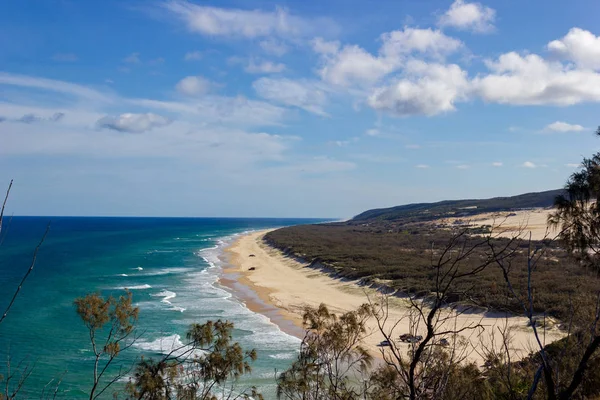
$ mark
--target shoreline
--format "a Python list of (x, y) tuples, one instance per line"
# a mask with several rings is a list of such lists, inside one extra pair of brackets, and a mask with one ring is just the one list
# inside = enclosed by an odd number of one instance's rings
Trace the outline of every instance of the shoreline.
[[(317, 307), (323, 302), (330, 310), (337, 314), (357, 309), (360, 305), (381, 297), (381, 293), (374, 289), (357, 285), (357, 281), (348, 281), (335, 278), (317, 269), (307, 267), (309, 263), (302, 263), (283, 254), (263, 241), (264, 236), (270, 229), (242, 235), (224, 249), (222, 259), (225, 265), (219, 283), (231, 290), (251, 311), (263, 314), (284, 332), (299, 338), (303, 338), (302, 315), (305, 306)], [(482, 347), (499, 349), (503, 340), (498, 330), (509, 326), (512, 339), (510, 349), (512, 359), (517, 360), (527, 356), (531, 350), (536, 348), (532, 331), (524, 317), (505, 315), (498, 316), (491, 313), (464, 313), (451, 317), (452, 324), (461, 327), (469, 327), (477, 325), (479, 329), (469, 329), (467, 333), (460, 335), (468, 341), (464, 351), (464, 358), (479, 365), (483, 362)], [(412, 330), (406, 298), (390, 296), (388, 321), (383, 330), (392, 337), (397, 337)], [(384, 338), (374, 317), (367, 322), (367, 335), (363, 344), (375, 358), (382, 358), (382, 349), (376, 345)], [(556, 328), (544, 332), (546, 343), (562, 338), (563, 334)], [(408, 350), (408, 345), (400, 344), (399, 348)]]

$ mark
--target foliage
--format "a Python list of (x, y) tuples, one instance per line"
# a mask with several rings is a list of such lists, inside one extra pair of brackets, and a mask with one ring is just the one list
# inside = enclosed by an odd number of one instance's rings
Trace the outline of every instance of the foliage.
[[(355, 226), (340, 224), (321, 224), (288, 227), (269, 232), (265, 237), (270, 244), (292, 257), (300, 257), (315, 268), (322, 267), (337, 277), (359, 280), (360, 285), (388, 286), (390, 292), (396, 291), (400, 294), (410, 294), (423, 297), (430, 296), (435, 290), (435, 270), (431, 264), (431, 259), (441, 256), (441, 249), (437, 250), (458, 233), (429, 227), (413, 227), (411, 231), (389, 231), (370, 226)], [(598, 277), (572, 259), (569, 253), (555, 243), (534, 242), (533, 245), (545, 247), (545, 252), (533, 274), (536, 284), (536, 301), (533, 308), (536, 313), (545, 313), (560, 319), (568, 318), (570, 311), (569, 305), (570, 299), (593, 296), (600, 284)], [(453, 292), (448, 293), (447, 301), (451, 303), (466, 302), (480, 306), (520, 313), (522, 310), (516, 298), (510, 296), (500, 270), (496, 268), (487, 268), (476, 276), (467, 276), (454, 283)], [(528, 241), (522, 240), (515, 244), (518, 248), (513, 258), (510, 276), (517, 292), (523, 294), (526, 290)], [(477, 265), (488, 256), (486, 247), (481, 247), (462, 262), (461, 268), (468, 269)], [(499, 247), (505, 245), (509, 239), (496, 238), (492, 242)]]
[(175, 349), (159, 360), (142, 359), (136, 367), (134, 376), (127, 385), (128, 398), (143, 400), (209, 400), (239, 398), (261, 400), (262, 396), (252, 387), (237, 393), (234, 386), (240, 376), (251, 372), (251, 362), (257, 358), (256, 350), (244, 351), (237, 342), (233, 343), (231, 333), (234, 327), (231, 322), (218, 320), (190, 326), (186, 336), (188, 343)]
[(600, 152), (589, 158), (585, 158), (582, 162), (582, 169), (572, 174), (565, 186), (566, 194), (558, 196), (555, 200), (556, 211), (549, 218), (549, 223), (560, 230), (560, 237), (568, 249), (574, 253), (581, 262), (600, 271), (600, 200), (600, 162)]
[(332, 399), (351, 399), (360, 398), (364, 391), (361, 379), (366, 375), (373, 359), (362, 345), (362, 341), (366, 335), (365, 322), (371, 314), (370, 305), (362, 305), (358, 310), (344, 313), (338, 317), (329, 311), (325, 305), (321, 304), (317, 309), (307, 308), (304, 313), (303, 322), (306, 329), (306, 333), (301, 345), (299, 356), (289, 369), (283, 372), (278, 378), (278, 397), (291, 400)]
[(96, 399), (100, 396), (121, 377), (126, 374), (122, 369), (110, 379), (103, 381), (104, 376), (112, 363), (121, 351), (131, 346), (136, 339), (128, 340), (133, 332), (138, 317), (139, 309), (132, 306), (132, 294), (128, 291), (125, 296), (115, 298), (111, 296), (106, 299), (99, 294), (89, 294), (74, 301), (77, 313), (87, 328), (94, 356), (93, 375), (92, 386), (90, 390), (90, 400)]

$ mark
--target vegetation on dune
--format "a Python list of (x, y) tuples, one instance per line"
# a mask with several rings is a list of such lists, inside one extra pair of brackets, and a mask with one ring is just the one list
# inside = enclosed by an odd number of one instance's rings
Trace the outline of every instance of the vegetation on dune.
[[(340, 278), (360, 279), (363, 284), (383, 284), (394, 290), (419, 297), (429, 296), (435, 289), (434, 272), (431, 268), (431, 258), (439, 256), (443, 247), (458, 231), (435, 230), (429, 227), (417, 227), (399, 232), (387, 232), (375, 226), (334, 225), (324, 224), (288, 227), (269, 232), (265, 238), (270, 244), (293, 256), (300, 256), (308, 262), (320, 263)], [(569, 315), (569, 298), (593, 295), (600, 285), (600, 281), (587, 268), (583, 267), (556, 243), (533, 242), (533, 246), (546, 246), (544, 257), (539, 260), (538, 268), (534, 274), (536, 285), (536, 297), (535, 310), (562, 319)], [(515, 312), (521, 312), (518, 302), (511, 296), (507, 296), (507, 288), (500, 270), (496, 268), (487, 268), (476, 276), (465, 277), (455, 285), (454, 291), (449, 298), (450, 302), (469, 302), (474, 305)], [(511, 274), (517, 292), (524, 293), (526, 282), (527, 250), (530, 244), (526, 239), (514, 243), (518, 248), (514, 256)], [(482, 246), (461, 264), (461, 268), (467, 269), (476, 264), (483, 258), (488, 257), (488, 249)], [(492, 241), (498, 246), (506, 244), (510, 239), (497, 238)]]

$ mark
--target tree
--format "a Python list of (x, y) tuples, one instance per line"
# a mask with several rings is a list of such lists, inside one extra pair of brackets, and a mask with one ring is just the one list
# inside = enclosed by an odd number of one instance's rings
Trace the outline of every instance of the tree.
[(111, 296), (106, 299), (99, 294), (89, 294), (74, 301), (77, 313), (82, 320), (88, 331), (94, 357), (92, 386), (90, 390), (89, 400), (95, 400), (129, 371), (121, 368), (113, 377), (107, 380), (103, 379), (109, 368), (120, 352), (132, 346), (136, 338), (132, 336), (138, 316), (139, 309), (132, 306), (132, 294), (128, 291), (126, 295), (115, 298)]
[[(600, 272), (600, 153), (596, 153), (590, 158), (584, 158), (581, 164), (581, 169), (571, 175), (565, 186), (565, 194), (557, 196), (555, 203), (556, 211), (549, 216), (549, 225), (559, 230), (559, 237), (570, 251), (582, 262)], [(600, 127), (596, 130), (596, 135), (600, 136)]]
[(238, 342), (232, 343), (233, 322), (217, 320), (204, 323), (191, 325), (186, 335), (187, 343), (174, 349), (157, 361), (150, 359), (142, 359), (136, 367), (134, 376), (127, 385), (127, 393), (131, 399), (146, 400), (205, 400), (249, 398), (261, 400), (262, 396), (253, 387), (237, 392), (235, 386), (238, 378), (252, 371), (250, 363), (257, 358), (256, 350), (244, 351)]
[(306, 332), (301, 344), (299, 356), (289, 369), (280, 374), (277, 381), (278, 385), (278, 397), (291, 400), (344, 399), (356, 399), (365, 395), (364, 381), (373, 358), (361, 344), (366, 334), (365, 321), (372, 315), (371, 308), (368, 304), (361, 306), (358, 310), (344, 313), (338, 317), (329, 311), (326, 305), (322, 304), (316, 309), (306, 308), (303, 319)]
[[(502, 260), (513, 255), (517, 247), (518, 235), (508, 240), (500, 241), (500, 248), (493, 258), (488, 254), (484, 256), (479, 252), (493, 242), (500, 229), (501, 224), (484, 235), (471, 235), (469, 228), (457, 230), (447, 243), (438, 250), (432, 242), (430, 276), (434, 284), (434, 291), (427, 297), (409, 297), (407, 316), (411, 331), (402, 335), (409, 343), (407, 353), (397, 342), (398, 333), (396, 329), (401, 321), (389, 321), (389, 297), (383, 296), (379, 302), (373, 305), (380, 333), (390, 345), (381, 349), (382, 357), (386, 365), (373, 376), (375, 384), (374, 389), (380, 398), (419, 399), (444, 399), (485, 398), (485, 393), (480, 384), (481, 375), (476, 365), (466, 363), (467, 355), (475, 350), (462, 335), (482, 334), (483, 326), (479, 323), (473, 322), (463, 325), (458, 324), (459, 315), (468, 309), (451, 308), (452, 298), (469, 298), (469, 287), (463, 286), (462, 281), (478, 275), (493, 264), (496, 259)], [(470, 380), (474, 383), (465, 387), (464, 382)]]

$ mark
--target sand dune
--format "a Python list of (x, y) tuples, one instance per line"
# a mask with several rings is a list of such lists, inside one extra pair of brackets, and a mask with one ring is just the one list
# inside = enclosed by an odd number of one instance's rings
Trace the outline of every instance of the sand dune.
[[(370, 298), (376, 302), (380, 295), (376, 290), (357, 285), (355, 281), (344, 281), (336, 279), (295, 260), (285, 256), (279, 251), (264, 243), (263, 238), (266, 231), (249, 234), (241, 237), (226, 250), (231, 267), (226, 269), (222, 283), (234, 289), (237, 294), (245, 300), (248, 307), (258, 312), (263, 312), (274, 322), (290, 333), (301, 336), (301, 318), (305, 306), (315, 307), (323, 303), (336, 313), (340, 313), (356, 309)], [(451, 329), (481, 325), (483, 330), (467, 330), (463, 335), (470, 343), (466, 353), (466, 359), (482, 364), (482, 349), (483, 345), (500, 349), (502, 338), (498, 328), (511, 327), (512, 333), (511, 351), (513, 360), (526, 356), (530, 350), (536, 348), (532, 331), (527, 325), (527, 320), (522, 317), (510, 317), (479, 313), (465, 314), (454, 317), (444, 326)], [(390, 297), (390, 309), (386, 328), (394, 339), (404, 333), (410, 332), (411, 325), (408, 311), (407, 300), (397, 297)], [(373, 317), (367, 324), (369, 335), (366, 340), (367, 347), (376, 356), (380, 356), (381, 348), (376, 346), (383, 338)], [(548, 343), (562, 337), (562, 333), (555, 328), (547, 331), (544, 340)], [(240, 289), (240, 284), (251, 289), (251, 293)], [(402, 343), (399, 347), (408, 349), (408, 345)], [(290, 328), (290, 321), (294, 323), (297, 328)]]
[(530, 233), (533, 240), (540, 240), (546, 238), (554, 239), (557, 234), (557, 232), (547, 227), (547, 218), (555, 209), (536, 208), (536, 209), (506, 212), (484, 213), (468, 217), (460, 218), (454, 217), (436, 221), (435, 223), (456, 224), (461, 223), (468, 224), (472, 226), (482, 226), (489, 225), (495, 227), (494, 231), (498, 236), (511, 237), (517, 234), (524, 238), (529, 238)]

